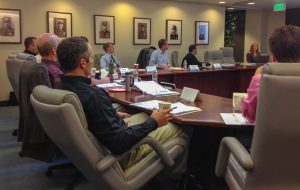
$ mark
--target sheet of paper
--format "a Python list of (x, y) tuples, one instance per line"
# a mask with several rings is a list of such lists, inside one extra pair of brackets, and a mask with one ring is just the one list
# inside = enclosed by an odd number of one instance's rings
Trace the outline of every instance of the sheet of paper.
[(226, 125), (254, 125), (250, 123), (249, 122), (241, 113), (220, 113), (220, 114)]
[(153, 81), (143, 81), (141, 82), (135, 82), (134, 85), (144, 93), (149, 94), (154, 96), (158, 96), (175, 95), (179, 95), (180, 93), (172, 91), (169, 90), (164, 88), (160, 85)]
[(121, 87), (124, 86), (116, 83), (108, 83), (106, 84), (101, 84), (97, 85), (98, 87), (105, 88)]
[[(202, 110), (199, 108), (185, 105), (180, 102), (176, 102), (178, 103), (173, 103), (171, 104), (171, 108), (177, 107), (171, 113), (175, 115), (181, 115), (190, 113), (200, 111)], [(155, 100), (150, 100), (152, 101), (148, 101), (136, 103), (130, 104), (133, 106), (134, 106), (150, 110), (157, 109), (159, 108), (159, 103), (163, 101)]]
[(107, 76), (109, 72), (104, 69), (101, 69), (101, 79), (104, 79), (106, 76), (107, 78)]

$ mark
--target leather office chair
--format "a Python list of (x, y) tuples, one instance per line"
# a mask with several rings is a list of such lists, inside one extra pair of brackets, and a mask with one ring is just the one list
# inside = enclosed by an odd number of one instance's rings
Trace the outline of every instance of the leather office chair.
[(48, 135), (62, 151), (74, 164), (82, 173), (87, 179), (99, 188), (107, 190), (133, 190), (138, 189), (166, 166), (168, 167), (174, 164), (173, 159), (177, 157), (185, 149), (186, 143), (183, 139), (177, 138), (162, 145), (162, 146), (156, 141), (151, 138), (147, 137), (142, 140), (131, 149), (132, 151), (143, 144), (148, 144), (155, 150), (135, 165), (134, 168), (129, 168), (123, 171), (117, 162), (129, 155), (130, 151), (122, 155), (116, 156), (111, 154), (104, 148), (99, 143), (93, 135), (89, 132), (87, 122), (80, 102), (77, 96), (72, 92), (48, 88), (44, 86), (38, 86), (33, 91), (31, 98), (32, 104), (44, 129)]
[[(230, 189), (237, 190), (244, 189), (248, 190), (257, 189), (270, 189), (274, 190), (291, 189), (300, 189), (300, 169), (299, 165), (300, 155), (299, 151), (300, 145), (300, 130), (299, 126), (300, 120), (299, 114), (300, 104), (298, 100), (300, 95), (300, 64), (274, 64), (266, 65), (263, 72), (268, 74), (262, 75), (260, 84), (256, 123), (250, 155), (244, 148), (235, 138), (230, 137), (226, 137), (222, 140), (219, 151), (216, 168), (216, 175), (219, 177), (224, 177)], [(294, 71), (298, 69), (298, 74)]]
[(97, 70), (101, 70), (100, 61), (101, 57), (105, 54), (95, 54), (94, 57), (94, 66)]
[(214, 50), (212, 51), (205, 51), (204, 56), (204, 61), (207, 62), (218, 63), (223, 64), (223, 52), (220, 50)]
[(7, 61), (6, 59), (6, 63), (7, 75), (16, 97), (19, 102), (19, 77), (21, 69), (23, 65), (23, 64), (28, 63), (34, 61), (36, 61), (36, 58), (32, 55), (31, 55), (24, 53), (13, 53), (9, 55)]
[[(36, 60), (34, 56), (24, 53), (11, 53), (8, 57), (6, 61), (6, 63), (7, 75), (13, 90), (15, 96), (19, 104), (19, 78), (21, 70), (24, 64), (28, 64), (28, 63)], [(18, 130), (14, 130), (12, 133), (13, 136), (17, 136), (18, 132)]]
[(234, 57), (234, 49), (231, 47), (224, 47), (219, 49), (222, 51), (223, 57), (223, 63), (230, 64), (234, 64), (236, 63)]
[(174, 67), (180, 67), (178, 60), (179, 53), (177, 52), (179, 51), (173, 51), (171, 54), (171, 65)]

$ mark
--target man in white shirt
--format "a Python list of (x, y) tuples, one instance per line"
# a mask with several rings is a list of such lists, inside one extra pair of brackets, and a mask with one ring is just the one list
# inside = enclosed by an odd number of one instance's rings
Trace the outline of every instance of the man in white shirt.
[(114, 55), (113, 56), (114, 52), (114, 47), (112, 43), (107, 43), (103, 45), (103, 50), (105, 51), (105, 55), (102, 56), (100, 60), (100, 65), (101, 69), (109, 70), (109, 63), (112, 62), (116, 67), (117, 68), (121, 68), (122, 66), (118, 58)]
[(149, 66), (167, 67), (169, 66), (169, 58), (167, 50), (168, 50), (168, 44), (167, 40), (163, 39), (162, 39), (158, 41), (158, 43), (159, 49), (155, 50), (151, 55), (150, 61), (149, 62)]

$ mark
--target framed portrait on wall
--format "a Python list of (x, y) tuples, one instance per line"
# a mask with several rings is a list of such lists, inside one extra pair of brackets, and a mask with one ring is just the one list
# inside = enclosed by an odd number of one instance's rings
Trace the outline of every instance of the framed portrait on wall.
[(58, 37), (63, 38), (71, 37), (72, 35), (72, 13), (56, 12), (47, 11), (47, 32), (56, 34)]
[(173, 20), (169, 19), (167, 20), (166, 21), (166, 38), (169, 44), (172, 45), (181, 45), (182, 41), (182, 20)]
[(196, 21), (195, 24), (195, 44), (200, 45), (208, 45), (209, 43), (209, 22), (207, 21)]
[(3, 44), (18, 44), (22, 43), (21, 34), (21, 10), (15, 9), (1, 9), (0, 7), (0, 43)]
[(94, 15), (94, 36), (95, 44), (99, 45), (107, 43), (110, 43), (115, 44), (115, 18), (114, 16), (100, 15)]
[(140, 18), (134, 17), (133, 20), (133, 44), (136, 45), (150, 45), (151, 43), (151, 19), (149, 18)]

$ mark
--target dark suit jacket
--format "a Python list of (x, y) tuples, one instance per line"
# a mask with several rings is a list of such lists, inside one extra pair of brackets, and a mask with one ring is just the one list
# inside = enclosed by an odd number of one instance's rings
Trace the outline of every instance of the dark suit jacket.
[(182, 62), (181, 67), (184, 67), (184, 64), (183, 66), (185, 59), (187, 62), (187, 67), (189, 67), (189, 65), (197, 65), (201, 67), (202, 67), (202, 66), (201, 62), (199, 62), (195, 55), (193, 53), (189, 53), (183, 58)]
[[(255, 63), (255, 57), (253, 53), (248, 52), (246, 56), (248, 64), (249, 63)], [(261, 54), (259, 53), (255, 56), (259, 56)]]
[(43, 129), (34, 111), (30, 101), (30, 96), (32, 92), (34, 87), (38, 85), (43, 85), (51, 87), (48, 71), (44, 64), (31, 62), (24, 64), (21, 70), (19, 80), (19, 96), (20, 98), (19, 103), (20, 117), (18, 133), (18, 140), (23, 142), (21, 154), (24, 156), (36, 159), (38, 160), (50, 162), (55, 154), (57, 149), (53, 142), (48, 138)]

